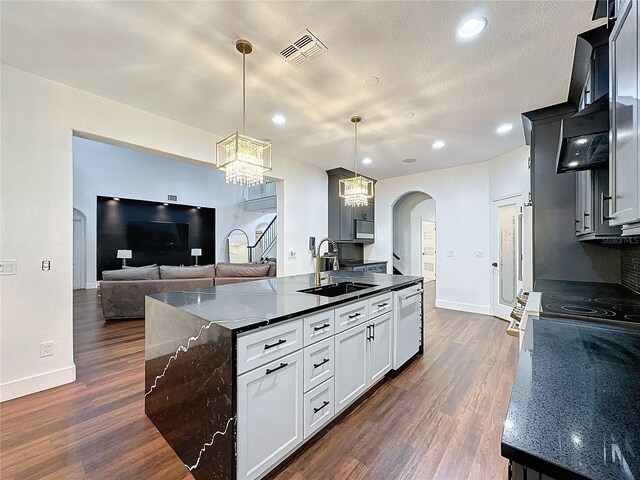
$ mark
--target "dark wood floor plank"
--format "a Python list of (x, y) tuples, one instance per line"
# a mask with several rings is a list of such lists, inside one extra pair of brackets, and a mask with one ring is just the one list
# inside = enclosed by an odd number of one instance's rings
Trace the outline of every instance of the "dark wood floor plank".
[[(499, 454), (500, 437), (517, 357), (517, 341), (505, 334), (506, 323), (490, 317), (434, 308), (435, 282), (429, 282), (425, 304), (425, 353), (395, 378), (390, 380), (315, 443), (295, 457), (275, 476), (279, 480), (306, 480), (365, 479), (369, 480), (432, 479), (506, 479), (507, 465)], [(74, 290), (74, 345), (77, 379), (75, 383), (0, 404), (0, 478), (9, 480), (52, 479), (185, 480), (193, 478), (144, 414), (144, 320), (104, 323), (96, 290)]]

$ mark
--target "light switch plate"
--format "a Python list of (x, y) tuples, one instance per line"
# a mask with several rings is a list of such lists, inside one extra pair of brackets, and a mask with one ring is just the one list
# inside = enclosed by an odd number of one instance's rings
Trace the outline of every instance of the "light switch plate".
[(17, 260), (0, 260), (0, 275), (16, 275), (17, 273)]

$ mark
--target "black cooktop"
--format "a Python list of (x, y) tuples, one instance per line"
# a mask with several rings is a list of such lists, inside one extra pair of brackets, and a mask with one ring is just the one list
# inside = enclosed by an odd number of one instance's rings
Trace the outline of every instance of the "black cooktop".
[(640, 328), (640, 295), (623, 286), (617, 284), (541, 280), (536, 283), (535, 290), (541, 292), (541, 313), (551, 316), (570, 318), (598, 320), (636, 324)]

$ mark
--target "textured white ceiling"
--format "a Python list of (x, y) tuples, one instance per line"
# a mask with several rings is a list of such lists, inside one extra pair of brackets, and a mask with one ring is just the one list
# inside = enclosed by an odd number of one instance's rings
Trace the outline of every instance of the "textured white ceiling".
[[(158, 2), (35, 2), (1, 1), (1, 62), (221, 135), (235, 131), (241, 126), (241, 57), (234, 47), (235, 39), (245, 37), (254, 44), (254, 53), (247, 57), (247, 135), (272, 139), (274, 152), (324, 168), (353, 167), (353, 129), (349, 119), (354, 113), (364, 116), (360, 136), (361, 157), (370, 156), (374, 162), (360, 170), (378, 179), (487, 160), (524, 144), (519, 113), (566, 100), (576, 34), (598, 25), (590, 21), (594, 1), (406, 2)], [(276, 54), (307, 28), (327, 45), (327, 52), (296, 70)], [(458, 24), (471, 15), (487, 17), (489, 27), (475, 40), (460, 43), (454, 34)], [(514, 130), (507, 136), (495, 135), (495, 126), (504, 121), (514, 122)], [(285, 115), (288, 123), (278, 127), (270, 121), (275, 112)], [(446, 141), (446, 148), (434, 152), (430, 146), (436, 138)], [(376, 86), (365, 86), (363, 80), (370, 75), (381, 79)], [(419, 161), (408, 166), (400, 160), (411, 157)], [(408, 110), (416, 114), (410, 121), (401, 116)]]

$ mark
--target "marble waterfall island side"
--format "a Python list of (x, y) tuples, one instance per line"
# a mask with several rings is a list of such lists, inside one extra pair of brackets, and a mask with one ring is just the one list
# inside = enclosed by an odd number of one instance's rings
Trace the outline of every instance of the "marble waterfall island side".
[[(145, 337), (145, 412), (187, 468), (196, 479), (220, 479), (257, 478), (276, 466), (277, 462), (259, 471), (240, 475), (238, 463), (238, 375), (254, 367), (238, 366), (238, 337), (261, 335), (269, 329), (284, 332), (288, 325), (302, 324), (302, 317), (316, 316), (366, 303), (369, 298), (381, 298), (393, 291), (413, 286), (421, 301), (422, 278), (371, 273), (332, 271), (336, 282), (351, 281), (373, 284), (375, 287), (331, 298), (298, 292), (314, 285), (314, 275), (301, 275), (178, 292), (167, 292), (146, 297)], [(272, 350), (282, 350), (284, 356), (295, 342), (291, 339), (288, 344), (279, 345)], [(274, 370), (293, 355), (302, 355), (302, 341), (299, 352), (276, 360)], [(333, 338), (325, 340), (333, 347)]]

